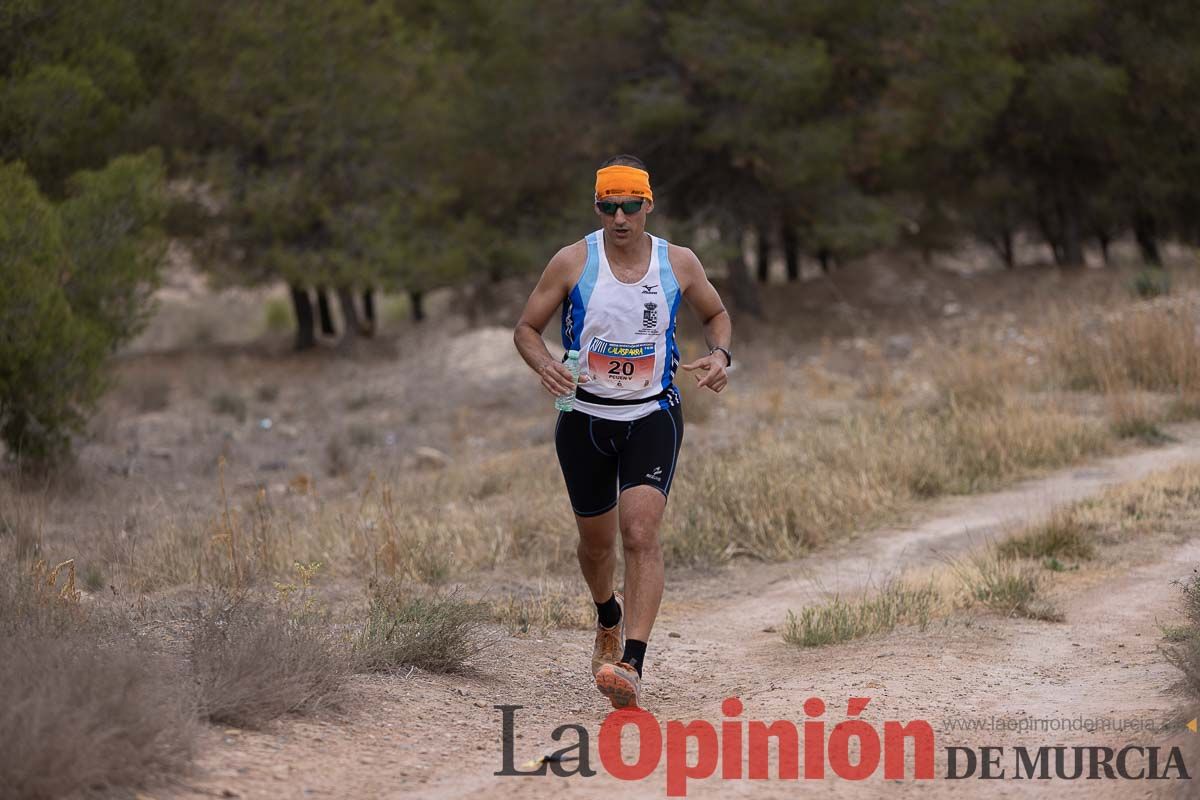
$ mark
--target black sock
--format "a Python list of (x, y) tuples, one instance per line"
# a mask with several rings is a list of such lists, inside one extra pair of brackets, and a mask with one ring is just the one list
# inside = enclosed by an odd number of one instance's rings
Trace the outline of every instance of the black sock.
[(621, 619), (621, 608), (617, 601), (614, 593), (608, 600), (602, 603), (595, 603), (598, 610), (599, 624), (603, 627), (610, 628), (618, 624)]
[(622, 661), (635, 668), (640, 677), (642, 674), (642, 670), (645, 653), (647, 646), (647, 642), (631, 639), (626, 639), (624, 652)]

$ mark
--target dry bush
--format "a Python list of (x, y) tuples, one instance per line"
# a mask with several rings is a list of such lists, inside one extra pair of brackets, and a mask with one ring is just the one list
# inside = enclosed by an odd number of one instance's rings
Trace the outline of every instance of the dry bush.
[(64, 569), (49, 570), (42, 566), (33, 577), (0, 576), (0, 651), (4, 665), (0, 672), (0, 786), (6, 799), (33, 800), (78, 795), (106, 789), (141, 787), (163, 775), (183, 770), (191, 758), (196, 732), (193, 698), (177, 664), (147, 649), (140, 637), (120, 618), (80, 607)]
[(196, 607), (192, 622), (190, 657), (202, 715), (215, 723), (255, 729), (288, 713), (310, 713), (336, 704), (350, 667), (346, 646), (325, 614), (284, 602), (274, 602), (244, 594), (220, 594)]
[(355, 661), (358, 669), (370, 672), (386, 672), (412, 667), (434, 672), (459, 672), (470, 659), (497, 641), (496, 635), (489, 632), (486, 623), (490, 613), (485, 605), (465, 602), (455, 594), (424, 595), (408, 588), (402, 582), (387, 580), (372, 585), (366, 621), (354, 640)]
[(1179, 583), (1183, 596), (1183, 610), (1186, 617), (1186, 624), (1164, 629), (1164, 635), (1167, 639), (1167, 644), (1160, 647), (1162, 653), (1169, 662), (1183, 673), (1182, 687), (1194, 698), (1200, 699), (1200, 571), (1194, 570), (1192, 576), (1187, 580)]

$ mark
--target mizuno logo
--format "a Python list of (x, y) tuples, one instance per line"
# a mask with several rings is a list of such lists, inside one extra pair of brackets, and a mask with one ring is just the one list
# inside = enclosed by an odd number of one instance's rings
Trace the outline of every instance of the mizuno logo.
[(658, 287), (658, 284), (654, 284), (650, 285), (643, 285), (643, 294), (654, 294), (658, 293), (654, 290)]
[(661, 481), (661, 467), (655, 467), (651, 473), (647, 473), (645, 477), (657, 481)]

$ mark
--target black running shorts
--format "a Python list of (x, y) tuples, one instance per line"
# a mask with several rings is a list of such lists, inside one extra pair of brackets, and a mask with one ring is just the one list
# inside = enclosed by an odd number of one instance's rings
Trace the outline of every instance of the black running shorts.
[(675, 405), (632, 421), (613, 421), (592, 416), (580, 411), (560, 412), (555, 435), (556, 449), (573, 509), (581, 517), (596, 516), (611, 510), (617, 503), (620, 492), (637, 485), (651, 485), (667, 496), (673, 479), (684, 428), (681, 405)]

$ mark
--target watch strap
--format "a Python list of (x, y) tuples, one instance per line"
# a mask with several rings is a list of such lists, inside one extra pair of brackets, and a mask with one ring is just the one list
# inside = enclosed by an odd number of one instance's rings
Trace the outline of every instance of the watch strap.
[(725, 355), (727, 362), (726, 368), (732, 366), (732, 357), (729, 350), (720, 346), (715, 346), (710, 349), (709, 354), (710, 355), (718, 351), (722, 352)]

